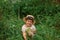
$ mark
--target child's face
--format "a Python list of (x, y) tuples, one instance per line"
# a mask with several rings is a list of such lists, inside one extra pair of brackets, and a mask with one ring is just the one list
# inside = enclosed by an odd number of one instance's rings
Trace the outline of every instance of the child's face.
[(27, 20), (26, 23), (26, 24), (29, 28), (33, 23), (32, 20)]

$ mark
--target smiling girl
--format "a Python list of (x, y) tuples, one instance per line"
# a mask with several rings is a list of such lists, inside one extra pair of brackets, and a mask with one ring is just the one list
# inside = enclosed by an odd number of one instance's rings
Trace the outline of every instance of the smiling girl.
[(36, 29), (34, 25), (35, 21), (34, 22), (34, 17), (31, 15), (27, 15), (27, 16), (23, 18), (23, 19), (25, 23), (22, 27), (22, 33), (24, 40), (28, 40), (27, 37), (31, 37), (32, 38), (36, 32)]

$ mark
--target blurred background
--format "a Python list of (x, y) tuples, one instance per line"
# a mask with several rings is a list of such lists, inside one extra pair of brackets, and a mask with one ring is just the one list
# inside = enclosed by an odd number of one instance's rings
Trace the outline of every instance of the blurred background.
[(25, 17), (27, 15), (33, 15), (35, 18), (36, 24), (35, 25), (37, 29), (37, 32), (35, 38), (34, 36), (34, 40), (60, 40), (60, 0), (0, 0), (0, 40), (23, 40), (22, 33), (21, 32), (21, 28), (24, 23), (23, 21), (23, 17)]

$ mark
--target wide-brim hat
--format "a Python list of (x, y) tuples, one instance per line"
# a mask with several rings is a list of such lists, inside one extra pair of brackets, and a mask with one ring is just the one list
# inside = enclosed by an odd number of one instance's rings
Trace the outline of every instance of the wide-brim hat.
[(33, 23), (35, 23), (34, 18), (35, 17), (31, 15), (27, 15), (27, 16), (23, 18), (23, 20), (25, 23), (27, 19), (33, 20)]

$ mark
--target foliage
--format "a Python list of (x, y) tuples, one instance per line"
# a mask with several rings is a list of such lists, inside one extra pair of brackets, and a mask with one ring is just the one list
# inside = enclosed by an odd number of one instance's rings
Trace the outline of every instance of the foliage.
[(30, 14), (34, 16), (35, 18), (36, 24), (35, 25), (37, 29), (37, 32), (34, 38), (34, 40), (60, 40), (60, 4), (54, 0), (0, 0), (0, 40), (23, 40), (22, 33), (21, 32), (21, 28), (24, 23), (22, 19), (24, 18), (22, 17), (26, 17), (25, 16)]

